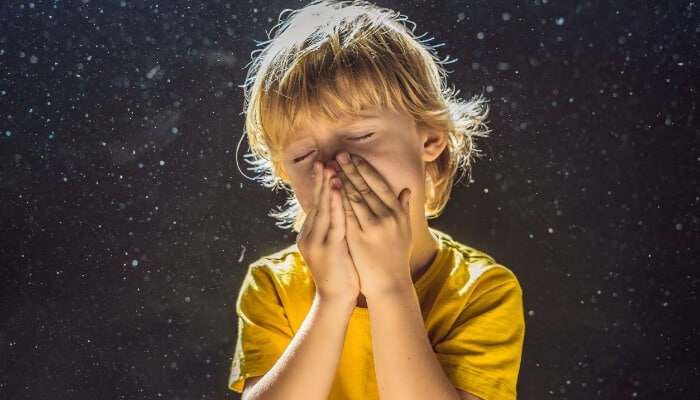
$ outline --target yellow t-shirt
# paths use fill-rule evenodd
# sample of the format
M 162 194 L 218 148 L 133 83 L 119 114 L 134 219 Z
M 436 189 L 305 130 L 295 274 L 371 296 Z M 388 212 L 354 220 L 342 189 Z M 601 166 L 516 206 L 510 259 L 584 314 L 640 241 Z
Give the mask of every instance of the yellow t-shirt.
M 524 324 L 521 289 L 513 273 L 483 253 L 454 241 L 443 233 L 433 230 L 440 242 L 438 254 L 429 268 L 414 284 L 419 300 L 428 336 L 440 364 L 455 387 L 487 400 L 515 399 L 517 378 L 521 359 L 524 331 Z M 243 283 L 237 305 L 238 319 L 238 337 L 229 380 L 230 389 L 241 392 L 246 378 L 264 375 L 277 361 L 300 327 L 314 299 L 315 288 L 313 279 L 296 245 L 252 263 Z M 368 309 L 356 308 L 349 321 L 344 347 L 336 376 L 329 399 L 378 399 Z

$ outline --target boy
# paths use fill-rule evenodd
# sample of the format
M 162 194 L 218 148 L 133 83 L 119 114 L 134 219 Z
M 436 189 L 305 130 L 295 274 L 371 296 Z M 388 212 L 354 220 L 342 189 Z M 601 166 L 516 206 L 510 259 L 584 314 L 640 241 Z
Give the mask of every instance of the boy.
M 251 264 L 238 298 L 239 331 L 229 385 L 246 399 L 514 399 L 524 331 L 521 290 L 513 274 L 486 255 L 453 241 L 449 236 L 428 227 L 427 217 L 438 215 L 447 201 L 457 170 L 468 172 L 473 151 L 472 137 L 485 134 L 486 105 L 478 97 L 466 103 L 445 87 L 444 74 L 430 48 L 416 37 L 404 16 L 363 2 L 316 1 L 301 10 L 288 14 L 254 58 L 246 84 L 246 130 L 258 173 L 265 185 L 289 188 L 291 197 L 286 208 L 273 215 L 299 231 L 295 245 Z

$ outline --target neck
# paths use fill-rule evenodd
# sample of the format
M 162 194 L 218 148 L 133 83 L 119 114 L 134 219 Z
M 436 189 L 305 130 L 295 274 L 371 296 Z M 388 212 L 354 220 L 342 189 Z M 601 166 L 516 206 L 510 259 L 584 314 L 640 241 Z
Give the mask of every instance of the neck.
M 437 255 L 438 246 L 438 242 L 430 232 L 426 218 L 422 218 L 412 227 L 413 245 L 411 256 L 409 261 L 410 265 L 411 273 L 414 282 L 421 277 L 431 264 Z

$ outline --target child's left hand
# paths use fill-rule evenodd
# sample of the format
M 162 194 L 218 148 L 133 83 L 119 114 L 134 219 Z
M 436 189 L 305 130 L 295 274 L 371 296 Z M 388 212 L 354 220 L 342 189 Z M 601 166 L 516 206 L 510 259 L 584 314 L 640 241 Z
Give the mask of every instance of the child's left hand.
M 368 298 L 394 290 L 404 284 L 411 284 L 410 259 L 412 242 L 409 205 L 410 190 L 406 187 L 396 196 L 384 178 L 367 161 L 355 156 L 351 159 L 347 153 L 341 153 L 336 157 L 340 168 L 339 175 L 343 184 L 342 196 L 346 217 L 346 236 L 350 254 L 356 267 L 360 280 L 361 292 Z

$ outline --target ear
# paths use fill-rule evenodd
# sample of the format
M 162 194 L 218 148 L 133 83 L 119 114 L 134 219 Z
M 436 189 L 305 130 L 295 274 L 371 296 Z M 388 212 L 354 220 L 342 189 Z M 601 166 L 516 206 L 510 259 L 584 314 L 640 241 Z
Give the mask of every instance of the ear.
M 431 162 L 438 158 L 447 146 L 448 137 L 448 133 L 444 131 L 424 129 L 419 132 L 421 140 L 421 151 L 423 162 Z

